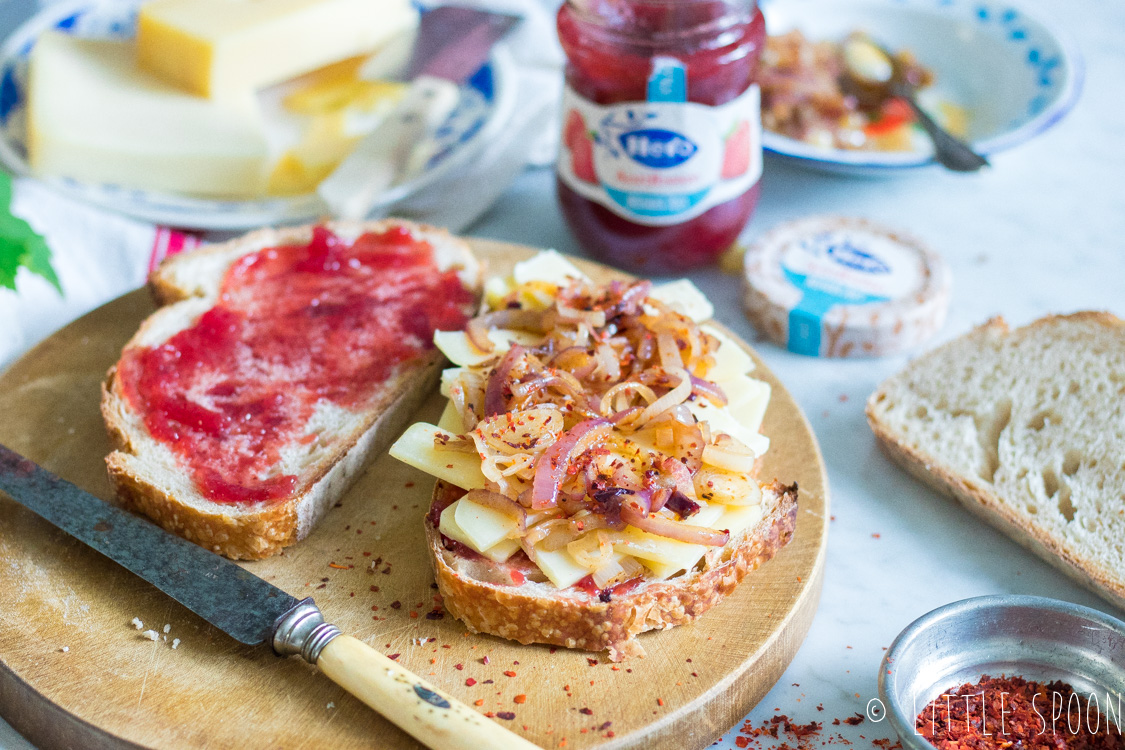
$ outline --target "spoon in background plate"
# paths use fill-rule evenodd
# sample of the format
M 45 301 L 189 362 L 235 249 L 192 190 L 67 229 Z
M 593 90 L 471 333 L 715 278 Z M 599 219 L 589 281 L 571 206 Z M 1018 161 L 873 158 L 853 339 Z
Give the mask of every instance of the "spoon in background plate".
M 843 44 L 843 84 L 845 89 L 857 96 L 861 104 L 875 108 L 888 98 L 899 98 L 905 101 L 933 142 L 936 160 L 951 171 L 974 172 L 990 164 L 984 157 L 974 152 L 969 145 L 955 137 L 943 128 L 919 106 L 915 95 L 921 83 L 885 49 L 863 33 L 850 34 Z

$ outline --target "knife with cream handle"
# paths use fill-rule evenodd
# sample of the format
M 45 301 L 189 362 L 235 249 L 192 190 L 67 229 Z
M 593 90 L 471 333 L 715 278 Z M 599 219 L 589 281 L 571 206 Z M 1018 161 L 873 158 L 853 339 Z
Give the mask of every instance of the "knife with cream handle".
M 236 564 L 164 530 L 150 522 L 93 496 L 0 444 L 0 491 L 64 532 L 72 536 L 154 586 L 236 640 L 249 646 L 269 643 L 279 656 L 297 655 L 320 669 L 326 676 L 428 747 L 440 750 L 477 750 L 484 747 L 534 750 L 536 746 L 485 717 L 360 640 L 344 634 L 326 621 L 311 598 L 299 600 Z
M 461 87 L 484 63 L 494 43 L 505 35 L 520 19 L 515 16 L 456 6 L 440 6 L 423 13 L 411 60 L 403 77 L 412 83 L 402 101 L 375 130 L 365 136 L 350 155 L 318 186 L 318 193 L 337 217 L 355 219 L 364 218 L 382 193 L 405 177 L 421 170 L 433 155 L 433 137 L 460 102 Z

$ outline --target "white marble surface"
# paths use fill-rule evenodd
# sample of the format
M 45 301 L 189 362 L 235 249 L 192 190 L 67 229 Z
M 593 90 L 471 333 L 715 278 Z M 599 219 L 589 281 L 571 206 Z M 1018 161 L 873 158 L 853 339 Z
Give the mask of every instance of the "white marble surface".
M 1125 43 L 1125 2 L 1025 0 L 1019 4 L 1055 18 L 1076 40 L 1086 60 L 1086 88 L 1075 111 L 1046 135 L 994 159 L 994 169 L 979 176 L 957 176 L 933 169 L 889 181 L 860 181 L 806 172 L 768 161 L 762 202 L 746 233 L 749 238 L 784 220 L 812 213 L 830 212 L 875 218 L 916 233 L 944 254 L 954 272 L 954 290 L 950 316 L 939 338 L 953 337 L 994 315 L 1003 314 L 1012 324 L 1023 324 L 1046 313 L 1105 308 L 1125 318 Z M 781 712 L 802 723 L 852 716 L 876 696 L 876 674 L 883 650 L 906 624 L 933 608 L 966 597 L 996 593 L 1040 594 L 1088 605 L 1121 617 L 1123 613 L 1083 590 L 992 529 L 979 525 L 953 502 L 921 488 L 878 452 L 863 416 L 863 402 L 879 381 L 904 365 L 905 358 L 845 362 L 804 358 L 763 343 L 758 350 L 803 406 L 821 442 L 831 482 L 832 510 L 826 578 L 820 608 L 808 637 L 790 668 L 749 717 L 756 725 Z M 540 170 L 525 173 L 491 212 L 470 233 L 578 253 L 555 205 L 551 173 Z M 737 281 L 713 271 L 691 276 L 715 299 L 719 319 L 749 338 L 754 334 L 739 312 Z M 825 727 L 865 747 L 891 734 L 888 726 L 867 721 L 857 727 Z M 0 721 L 0 750 L 28 750 L 29 745 Z M 733 729 L 718 745 L 735 748 Z

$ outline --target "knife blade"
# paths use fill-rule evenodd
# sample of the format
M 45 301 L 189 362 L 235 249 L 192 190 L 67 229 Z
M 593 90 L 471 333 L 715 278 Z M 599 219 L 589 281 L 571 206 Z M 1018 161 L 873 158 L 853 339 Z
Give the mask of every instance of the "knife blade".
M 491 721 L 357 639 L 342 634 L 337 627 L 327 623 L 311 598 L 299 600 L 235 564 L 87 492 L 0 444 L 0 490 L 37 515 L 153 585 L 242 644 L 258 645 L 268 641 L 279 656 L 297 655 L 318 666 L 325 675 L 429 747 L 468 750 L 485 747 L 530 749 L 536 746 Z
M 522 19 L 518 16 L 459 6 L 440 6 L 422 13 L 415 46 L 404 76 L 411 84 L 403 99 L 382 123 L 360 141 L 349 156 L 318 186 L 317 192 L 336 216 L 349 219 L 365 218 L 381 194 L 405 176 L 421 170 L 432 155 L 433 136 L 453 111 L 460 99 L 462 86 L 486 61 L 493 46 Z

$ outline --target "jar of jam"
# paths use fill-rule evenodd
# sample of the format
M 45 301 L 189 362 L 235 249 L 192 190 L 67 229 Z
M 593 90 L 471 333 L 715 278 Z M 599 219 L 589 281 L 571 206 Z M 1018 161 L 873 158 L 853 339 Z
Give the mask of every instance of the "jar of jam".
M 762 163 L 759 89 L 755 81 L 760 55 L 765 42 L 765 23 L 755 0 L 566 0 L 557 17 L 560 40 L 567 56 L 562 142 L 556 171 L 560 206 L 579 242 L 592 255 L 611 264 L 649 273 L 676 272 L 714 262 L 736 239 L 757 204 Z

